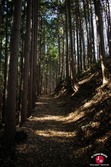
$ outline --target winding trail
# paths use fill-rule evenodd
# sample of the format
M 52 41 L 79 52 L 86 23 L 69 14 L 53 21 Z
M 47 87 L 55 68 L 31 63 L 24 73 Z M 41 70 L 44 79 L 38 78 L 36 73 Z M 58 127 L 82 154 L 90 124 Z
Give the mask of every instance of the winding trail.
M 18 157 L 19 155 L 21 156 L 17 159 L 20 161 L 17 162 L 18 166 L 21 165 L 31 167 L 29 166 L 38 167 L 42 167 L 40 166 L 49 167 L 73 167 L 77 166 L 76 163 L 73 153 L 74 151 L 74 139 L 76 136 L 76 132 L 74 129 L 67 121 L 70 120 L 70 117 L 68 118 L 64 111 L 64 106 L 62 101 L 56 98 L 52 97 L 43 97 L 39 98 L 36 104 L 37 107 L 36 107 L 35 111 L 25 124 L 23 128 L 28 132 L 28 138 L 27 140 L 24 144 L 18 145 L 17 150 Z M 25 160 L 25 165 L 24 162 L 24 158 Z
M 91 163 L 95 163 L 95 160 L 90 158 L 92 155 L 99 152 L 102 152 L 111 157 L 108 150 L 111 150 L 110 140 L 111 138 L 110 121 L 109 112 L 101 112 L 102 108 L 98 106 L 103 98 L 103 104 L 106 97 L 105 92 L 102 97 L 99 93 L 92 98 L 87 101 L 87 103 L 83 103 L 83 100 L 77 99 L 72 99 L 57 98 L 53 96 L 45 97 L 40 97 L 37 101 L 35 109 L 31 117 L 27 120 L 23 126 L 16 130 L 24 130 L 28 135 L 27 139 L 23 142 L 16 145 L 16 150 L 12 153 L 9 152 L 9 157 L 5 154 L 4 161 L 1 167 L 61 167 L 85 167 L 90 166 Z M 107 120 L 103 118 L 103 114 L 105 117 L 105 113 Z

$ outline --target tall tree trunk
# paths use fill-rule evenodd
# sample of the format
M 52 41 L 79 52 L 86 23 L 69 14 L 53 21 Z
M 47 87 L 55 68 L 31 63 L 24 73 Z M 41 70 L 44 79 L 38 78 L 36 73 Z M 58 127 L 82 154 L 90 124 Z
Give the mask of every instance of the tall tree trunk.
M 73 43 L 72 30 L 72 25 L 71 12 L 71 1 L 69 0 L 67 0 L 68 13 L 69 19 L 69 28 L 70 34 L 69 32 L 70 38 L 70 58 L 71 70 L 72 74 L 73 84 L 77 83 L 76 82 L 75 69 L 74 56 Z
M 23 92 L 22 103 L 21 118 L 21 123 L 22 123 L 26 120 L 27 116 L 27 112 L 28 98 L 28 83 L 29 69 L 29 65 L 30 49 L 30 38 L 31 22 L 31 12 L 32 4 L 32 0 L 28 0 L 27 7 L 27 15 L 26 30 L 25 44 L 24 49 L 24 69 L 23 84 Z
M 82 54 L 83 56 L 82 52 L 83 54 L 82 49 L 82 30 L 81 23 L 80 24 L 80 40 L 79 38 L 80 42 L 80 74 L 82 71 L 83 63 L 82 59 L 83 57 Z M 81 22 L 81 20 L 79 21 Z
M 109 73 L 107 68 L 106 68 L 105 53 L 104 43 L 103 28 L 102 16 L 101 5 L 101 1 L 99 0 L 95 1 L 97 0 L 93 0 L 94 3 L 96 16 L 98 17 L 98 24 L 97 22 L 98 27 L 96 28 L 98 28 L 98 32 L 100 40 L 100 55 L 101 65 L 103 80 L 103 84 L 107 83 L 109 79 Z
M 1 58 L 2 58 L 2 38 L 1 38 L 1 23 L 2 23 L 2 3 L 1 0 L 0 0 L 0 74 L 2 72 L 2 69 L 1 69 Z M 0 119 L 2 119 L 2 82 L 0 77 Z M 0 76 L 1 77 L 1 76 Z
M 38 35 L 37 33 L 37 38 L 39 38 L 40 38 L 40 42 L 37 44 L 39 45 L 37 49 L 38 53 L 37 54 L 37 81 L 38 81 L 40 82 L 36 82 L 37 88 L 37 95 L 38 97 L 41 93 L 41 60 L 40 62 L 41 58 L 41 42 L 42 38 L 41 40 L 42 32 L 41 34 L 40 32 L 41 36 L 40 34 L 39 37 L 38 36 Z M 44 43 L 44 49 L 45 47 L 45 25 L 44 28 L 43 27 L 43 21 L 41 21 L 41 17 L 39 16 L 39 12 L 38 14 L 38 29 L 37 27 L 38 30 L 37 31 L 39 32 L 43 29 Z M 44 56 L 45 54 L 45 48 L 44 50 Z
M 28 102 L 29 100 L 28 105 L 29 105 L 28 112 L 28 116 L 30 116 L 32 112 L 33 106 L 33 81 L 34 77 L 33 79 L 33 74 L 34 70 L 33 72 L 34 58 L 34 0 L 32 0 L 32 28 L 31 32 L 32 30 L 31 39 L 31 47 L 30 62 L 30 74 L 29 78 L 30 76 L 29 81 L 29 98 Z
M 16 91 L 17 73 L 18 60 L 19 46 L 20 28 L 21 18 L 21 14 L 22 0 L 16 0 L 14 6 L 15 4 L 14 13 L 14 17 L 12 30 L 11 34 L 11 38 L 10 59 L 9 73 L 8 88 L 7 102 L 5 118 L 5 123 L 4 136 L 5 146 L 9 147 L 13 145 L 14 144 L 16 128 L 16 109 Z
M 34 0 L 34 55 L 33 60 L 34 58 L 33 63 L 34 63 L 33 66 L 33 107 L 34 107 L 37 96 L 37 48 L 38 34 L 38 14 L 39 2 L 38 4 L 39 1 L 38 0 Z
M 86 28 L 87 36 L 86 35 L 87 41 L 87 46 L 88 44 L 87 48 L 87 52 L 86 55 L 87 59 L 86 63 L 88 64 L 86 64 L 89 68 L 89 58 L 88 51 L 89 45 L 88 40 L 89 42 L 89 36 L 88 23 L 87 10 L 86 0 L 83 0 L 83 5 L 84 11 L 84 15 Z
M 93 21 L 94 17 L 93 19 L 94 15 L 93 12 L 94 14 L 93 10 L 92 3 L 91 1 L 91 22 L 92 36 L 92 60 L 95 64 L 96 60 L 96 56 L 95 49 L 95 40 L 94 27 L 94 23 Z
M 62 65 L 61 70 L 62 79 L 64 79 L 64 74 L 65 76 L 64 71 L 65 73 L 64 68 L 65 64 L 64 63 L 64 36 L 62 36 L 62 63 L 61 61 Z
M 67 0 L 65 0 L 65 12 L 66 26 L 66 78 L 68 81 L 69 77 L 69 58 L 68 45 L 68 17 L 67 4 Z
M 86 71 L 86 58 L 85 45 L 85 39 L 83 30 L 82 28 L 82 32 L 81 35 L 82 33 L 82 38 L 83 50 L 83 70 Z
M 88 23 L 87 21 L 88 27 L 88 33 L 87 31 L 88 35 L 88 62 L 89 68 L 91 66 L 92 62 L 92 40 L 91 42 L 92 37 L 92 33 L 91 24 L 91 20 L 90 7 L 90 0 L 86 0 L 87 11 L 88 15 L 87 13 L 87 19 Z
M 5 58 L 4 73 L 4 82 L 3 95 L 3 99 L 2 114 L 2 121 L 4 124 L 4 120 L 6 105 L 6 97 L 7 83 L 7 67 L 8 63 L 7 65 L 8 61 L 8 15 L 6 10 L 6 19 L 5 17 L 6 21 L 6 25 L 5 34 L 6 32 L 5 37 L 6 41 L 5 42 Z M 8 1 L 6 1 L 7 8 L 8 10 Z
M 80 17 L 79 4 L 78 0 L 76 0 L 76 32 L 77 46 L 77 72 L 79 75 L 80 71 Z
M 61 46 L 60 35 L 58 35 L 58 62 L 59 74 L 59 80 L 61 80 L 61 48 L 60 50 Z
M 111 57 L 111 1 L 106 0 L 108 5 L 108 36 L 107 34 L 108 38 L 108 42 L 109 50 L 109 54 Z
M 21 105 L 22 101 L 22 93 L 23 79 L 23 66 L 24 52 L 24 41 L 22 38 L 22 51 L 20 61 L 20 83 L 18 93 L 19 91 L 18 95 L 19 93 L 18 107 L 18 111 L 20 112 L 21 111 L 21 107 L 22 103 Z M 19 114 L 20 114 L 20 113 L 19 112 Z

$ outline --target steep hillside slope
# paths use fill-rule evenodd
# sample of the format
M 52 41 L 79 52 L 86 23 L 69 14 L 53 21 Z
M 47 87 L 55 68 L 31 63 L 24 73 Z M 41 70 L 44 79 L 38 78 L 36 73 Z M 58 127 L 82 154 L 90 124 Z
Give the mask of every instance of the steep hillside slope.
M 78 80 L 78 84 L 79 88 L 78 91 L 74 92 L 70 83 L 65 81 L 59 84 L 55 91 L 56 96 L 57 96 L 62 100 L 65 111 L 62 111 L 67 115 L 66 119 L 66 123 L 71 124 L 77 131 L 77 138 L 78 142 L 75 147 L 74 153 L 74 157 L 77 157 L 77 162 L 82 161 L 79 166 L 89 164 L 92 162 L 90 158 L 93 154 L 99 153 L 103 153 L 110 157 L 111 155 L 111 101 L 111 85 L 110 81 L 107 85 L 102 85 L 102 79 L 100 67 L 97 67 L 97 69 L 90 70 L 83 74 L 83 76 Z M 108 60 L 107 64 L 108 64 L 109 71 L 111 72 L 111 64 Z M 96 162 L 94 161 L 93 161 L 94 164 Z

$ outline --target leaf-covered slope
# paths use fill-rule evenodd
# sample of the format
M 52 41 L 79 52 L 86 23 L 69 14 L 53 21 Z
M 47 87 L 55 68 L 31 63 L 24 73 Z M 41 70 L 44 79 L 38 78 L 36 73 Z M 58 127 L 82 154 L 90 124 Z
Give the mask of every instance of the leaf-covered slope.
M 64 106 L 67 117 L 66 119 L 66 123 L 71 124 L 77 131 L 77 138 L 78 140 L 76 141 L 75 148 L 73 153 L 74 157 L 77 157 L 78 165 L 82 166 L 83 165 L 90 164 L 91 159 L 89 158 L 95 153 L 101 152 L 110 156 L 111 148 L 110 144 L 111 140 L 111 85 L 110 81 L 107 85 L 102 85 L 102 79 L 100 67 L 98 65 L 96 70 L 92 68 L 91 70 L 87 72 L 79 79 L 78 83 L 79 87 L 78 91 L 74 92 L 73 89 L 71 94 L 71 90 L 70 92 L 72 86 L 68 83 L 66 81 L 61 84 L 56 88 L 57 93 L 57 97 L 59 94 L 59 97 L 63 102 L 62 106 Z M 107 63 L 110 72 L 111 66 L 110 59 L 107 59 Z M 82 159 L 82 163 L 78 161 Z M 94 72 L 98 70 L 98 72 Z M 86 156 L 89 155 L 91 156 Z

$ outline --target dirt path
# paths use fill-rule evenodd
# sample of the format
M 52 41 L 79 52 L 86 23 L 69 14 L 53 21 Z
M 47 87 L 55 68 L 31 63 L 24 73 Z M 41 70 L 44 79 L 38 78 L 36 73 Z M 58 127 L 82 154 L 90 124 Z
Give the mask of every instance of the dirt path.
M 48 98 L 44 98 L 40 98 L 37 103 L 37 107 L 34 112 L 32 117 L 28 119 L 23 128 L 28 132 L 28 137 L 27 141 L 23 144 L 17 146 L 17 153 L 18 157 L 16 162 L 17 166 L 40 167 L 42 166 L 47 167 L 73 167 L 77 166 L 76 163 L 75 159 L 73 155 L 74 147 L 74 138 L 76 134 L 71 126 L 66 123 L 66 117 L 63 108 L 62 102 L 57 99 L 52 97 Z
M 0 163 L 1 167 L 61 167 L 81 167 L 86 166 L 84 167 L 90 166 L 91 162 L 95 163 L 94 159 L 91 160 L 91 156 L 96 153 L 100 152 L 104 153 L 110 157 L 109 150 L 111 150 L 110 142 L 110 138 L 111 134 L 110 127 L 107 120 L 107 124 L 102 115 L 106 113 L 101 112 L 101 108 L 95 105 L 90 107 L 89 104 L 93 104 L 90 101 L 82 105 L 79 100 L 73 100 L 68 103 L 68 97 L 66 101 L 60 98 L 56 98 L 49 96 L 51 97 L 42 97 L 37 100 L 36 106 L 35 110 L 30 118 L 26 122 L 22 128 L 20 126 L 20 130 L 23 129 L 28 135 L 27 139 L 23 142 L 16 145 L 16 150 L 12 151 L 8 151 L 8 154 L 4 153 L 3 158 L 0 159 Z M 97 99 L 96 95 L 93 99 L 93 101 Z M 80 103 L 79 107 L 75 105 Z M 107 115 L 106 118 L 110 118 Z

